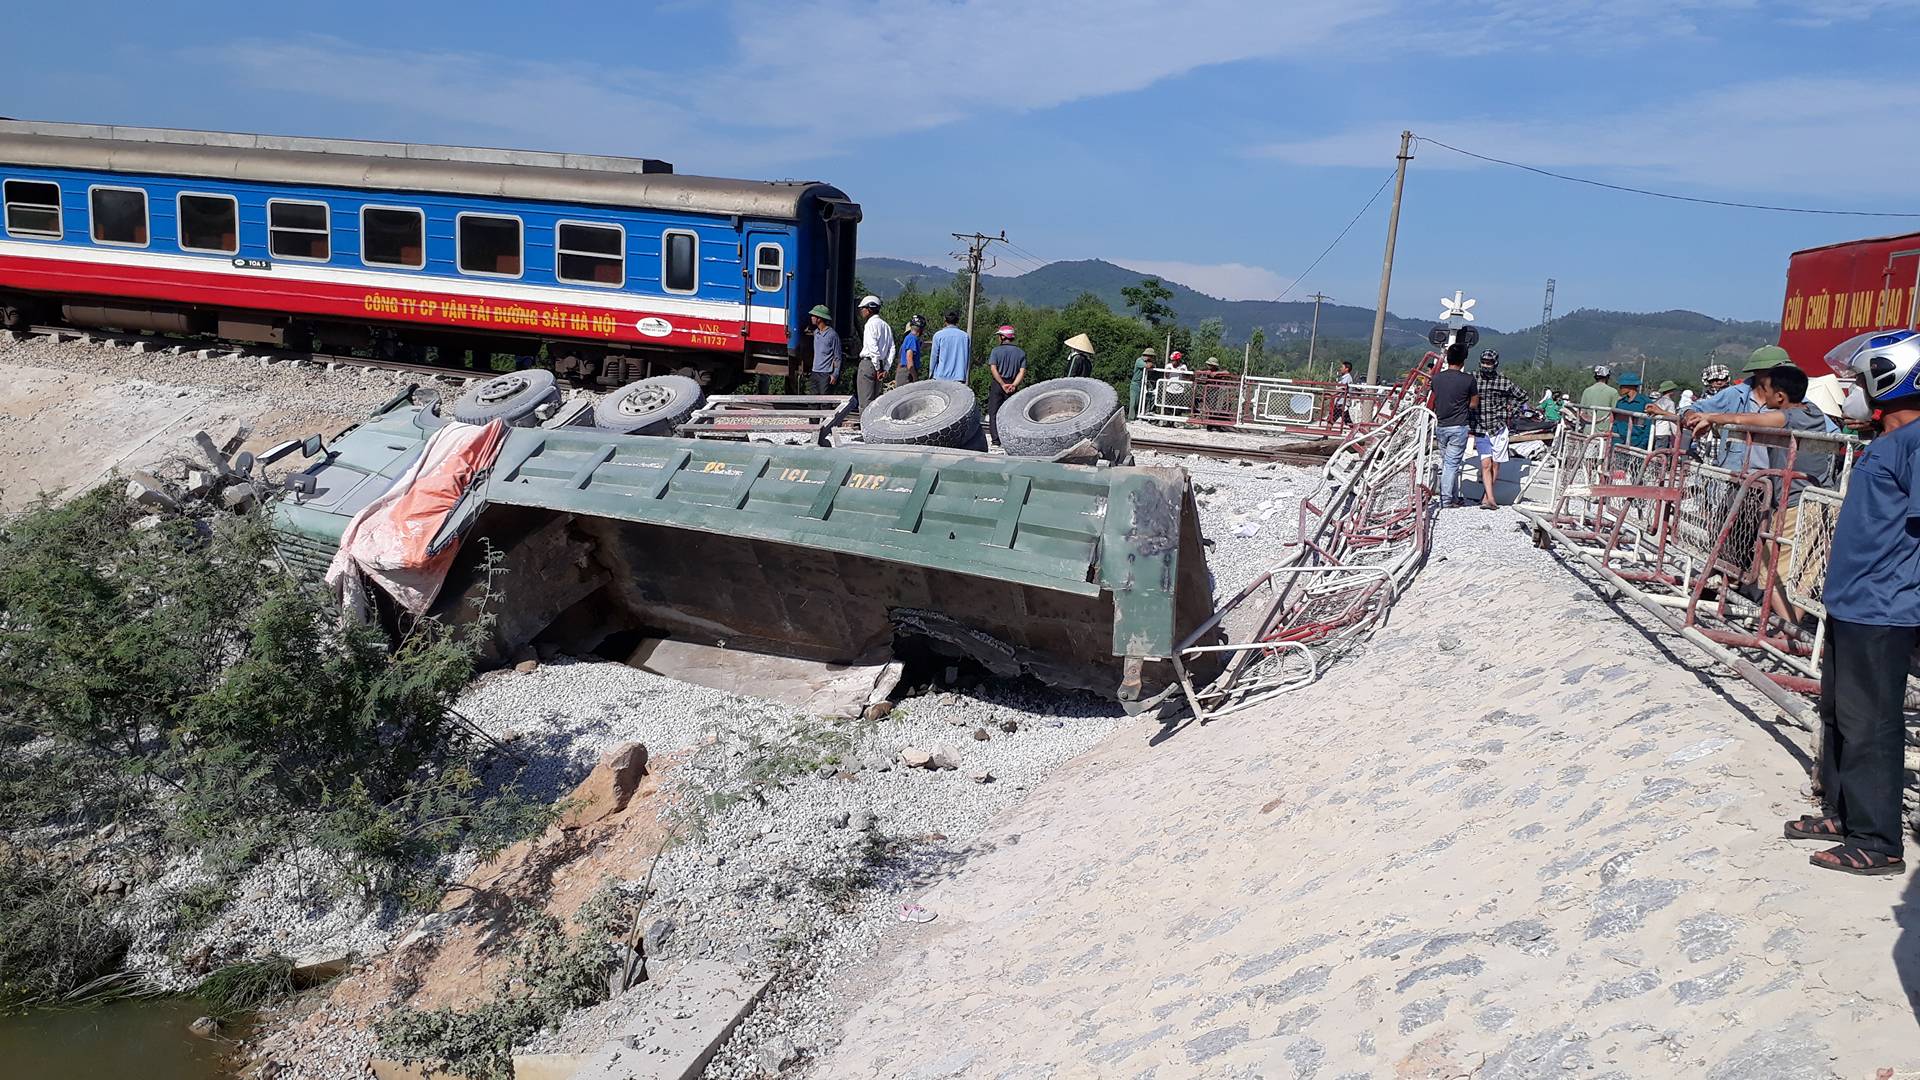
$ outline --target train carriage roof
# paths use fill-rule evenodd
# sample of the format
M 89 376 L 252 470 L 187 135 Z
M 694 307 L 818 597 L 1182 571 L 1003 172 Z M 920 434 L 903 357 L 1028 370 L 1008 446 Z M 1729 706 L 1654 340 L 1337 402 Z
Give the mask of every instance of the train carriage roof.
M 652 159 L 400 143 L 8 120 L 0 120 L 0 164 L 397 191 L 442 193 L 796 220 L 809 196 L 845 200 L 839 190 L 814 181 L 753 181 L 675 174 L 667 163 Z

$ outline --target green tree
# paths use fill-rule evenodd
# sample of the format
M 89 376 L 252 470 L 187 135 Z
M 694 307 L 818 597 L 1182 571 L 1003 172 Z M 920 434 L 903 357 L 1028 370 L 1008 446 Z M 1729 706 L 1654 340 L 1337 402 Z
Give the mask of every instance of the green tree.
M 1224 321 L 1217 317 L 1211 317 L 1202 321 L 1194 335 L 1193 347 L 1196 361 L 1201 362 L 1209 358 L 1225 360 L 1221 355 L 1224 342 Z
M 1174 295 L 1158 277 L 1147 277 L 1139 285 L 1123 287 L 1121 291 L 1126 304 L 1151 326 L 1157 328 L 1175 319 L 1175 312 L 1169 303 Z

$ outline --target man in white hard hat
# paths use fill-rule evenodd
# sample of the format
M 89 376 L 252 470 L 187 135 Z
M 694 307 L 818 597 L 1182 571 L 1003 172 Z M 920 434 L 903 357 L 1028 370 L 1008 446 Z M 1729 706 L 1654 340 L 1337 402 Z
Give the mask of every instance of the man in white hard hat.
M 892 331 L 886 320 L 878 317 L 881 301 L 877 296 L 869 295 L 862 299 L 859 306 L 864 320 L 864 333 L 856 384 L 856 394 L 859 408 L 863 412 L 869 403 L 879 392 L 881 381 L 890 369 L 894 356 L 894 340 Z

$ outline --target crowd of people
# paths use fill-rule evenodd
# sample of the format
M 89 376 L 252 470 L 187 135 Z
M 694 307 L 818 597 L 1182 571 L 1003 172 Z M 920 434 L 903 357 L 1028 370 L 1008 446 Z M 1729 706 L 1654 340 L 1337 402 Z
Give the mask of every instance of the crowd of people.
M 941 329 L 927 336 L 927 320 L 917 313 L 908 318 L 897 344 L 892 325 L 880 315 L 882 300 L 873 294 L 860 300 L 861 345 L 854 374 L 853 403 L 863 412 L 884 390 L 922 380 L 943 380 L 966 384 L 970 376 L 972 348 L 970 334 L 959 326 L 960 314 L 956 311 L 945 312 Z M 1016 344 L 1017 332 L 1012 325 L 1001 325 L 996 332 L 998 342 L 986 360 L 989 378 L 985 416 L 989 436 L 997 443 L 995 421 L 1001 406 L 1028 380 L 1029 368 L 1026 352 Z M 829 308 L 818 304 L 809 311 L 813 342 L 809 384 L 815 395 L 839 394 L 845 365 L 841 333 Z M 1065 340 L 1067 376 L 1091 376 L 1094 347 L 1089 336 L 1081 332 Z
M 1702 371 L 1703 395 L 1664 380 L 1649 397 L 1635 374 L 1594 366 L 1592 384 L 1579 395 L 1580 414 L 1564 418 L 1617 444 L 1662 451 L 1688 450 L 1713 433 L 1710 462 L 1733 472 L 1774 468 L 1775 534 L 1796 537 L 1803 492 L 1810 486 L 1835 484 L 1843 431 L 1865 440 L 1848 475 L 1818 594 L 1825 610 L 1818 712 L 1822 733 L 1816 770 L 1822 810 L 1784 823 L 1785 837 L 1832 845 L 1809 856 L 1812 866 L 1861 876 L 1903 873 L 1905 700 L 1920 623 L 1920 332 L 1903 330 L 1861 335 L 1832 364 L 1838 373 L 1809 376 L 1783 348 L 1769 345 L 1753 351 L 1736 380 L 1724 365 Z M 1505 421 L 1517 393 L 1497 373 L 1497 354 L 1487 353 L 1476 376 L 1467 374 L 1457 354 L 1430 382 L 1442 457 L 1440 496 L 1446 505 L 1458 505 L 1459 472 L 1469 435 L 1482 453 L 1483 505 L 1493 504 L 1490 474 L 1505 451 Z M 1772 558 L 1780 617 L 1811 630 L 1811 619 L 1788 601 L 1782 581 L 1785 545 L 1775 544 Z M 1753 431 L 1770 428 L 1801 436 L 1787 449 Z M 1570 403 L 1549 394 L 1539 404 L 1558 423 Z

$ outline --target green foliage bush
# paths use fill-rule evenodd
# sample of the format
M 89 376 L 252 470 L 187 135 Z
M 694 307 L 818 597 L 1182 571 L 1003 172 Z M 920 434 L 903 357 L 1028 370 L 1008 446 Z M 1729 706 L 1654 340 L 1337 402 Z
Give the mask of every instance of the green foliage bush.
M 226 898 L 225 884 L 266 856 L 302 847 L 319 853 L 336 884 L 421 901 L 439 892 L 437 857 L 467 845 L 487 854 L 544 825 L 549 814 L 511 786 L 482 784 L 479 751 L 448 707 L 473 671 L 473 633 L 422 620 L 393 644 L 379 627 L 344 625 L 331 599 L 297 583 L 280 567 L 263 521 L 222 515 L 209 524 L 175 513 L 151 521 L 109 484 L 62 505 L 40 505 L 0 525 L 0 829 L 10 836 L 62 837 L 118 820 L 144 856 L 197 855 L 213 878 L 180 903 L 183 929 L 212 915 Z M 0 938 L 13 938 L 17 917 L 12 904 L 0 906 Z M 76 956 L 69 977 L 78 978 L 89 965 Z
M 71 872 L 30 863 L 14 854 L 0 859 L 0 1013 L 53 1002 L 69 992 L 113 971 L 129 945 L 127 932 L 109 921 L 100 906 L 84 893 Z
M 378 1021 L 375 1031 L 383 1050 L 408 1061 L 432 1061 L 476 1080 L 512 1080 L 512 1052 L 534 1034 L 558 1024 L 571 1011 L 601 1002 L 607 996 L 611 957 L 606 936 L 591 930 L 569 936 L 557 919 L 543 912 L 533 914 L 515 942 L 512 968 L 492 986 L 492 997 L 470 1010 L 400 1008 Z
M 256 960 L 229 964 L 212 971 L 196 988 L 195 995 L 223 1016 L 250 1012 L 292 995 L 296 989 L 293 975 L 294 963 L 286 956 L 272 955 Z

